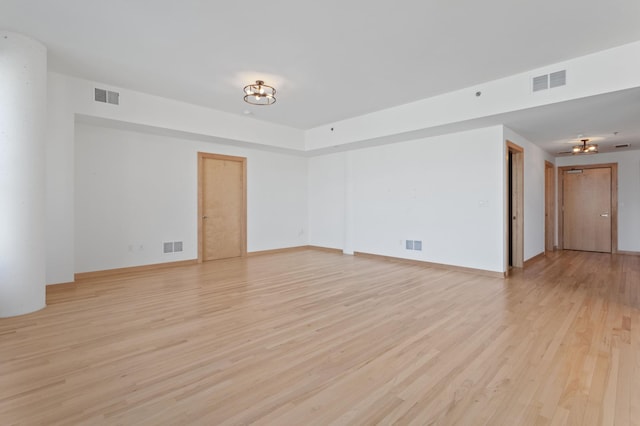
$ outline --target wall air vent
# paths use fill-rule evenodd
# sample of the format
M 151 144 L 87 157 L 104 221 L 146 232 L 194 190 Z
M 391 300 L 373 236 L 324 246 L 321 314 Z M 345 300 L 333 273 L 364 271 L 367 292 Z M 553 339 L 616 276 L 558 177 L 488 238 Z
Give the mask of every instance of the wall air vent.
M 107 103 L 113 104 L 115 105 L 119 105 L 119 94 L 118 92 L 108 91 L 107 94 Z
M 99 102 L 103 102 L 106 103 L 107 101 L 107 91 L 103 89 L 95 88 L 95 101 Z
M 553 88 L 562 86 L 566 85 L 566 70 L 561 70 L 563 71 L 554 72 L 550 74 L 549 75 L 550 84 L 550 88 Z
M 117 92 L 104 90 L 104 89 L 95 88 L 95 96 L 94 98 L 96 102 L 108 103 L 115 105 L 119 105 L 119 93 Z
M 535 92 L 548 89 L 548 75 L 541 75 L 543 76 L 534 77 L 533 80 L 533 91 Z
M 618 145 L 615 145 L 615 148 L 625 148 L 629 147 L 629 144 L 622 144 Z
M 554 88 L 559 87 L 566 85 L 566 70 L 563 70 L 535 77 L 532 80 L 532 88 L 533 92 L 535 92 Z

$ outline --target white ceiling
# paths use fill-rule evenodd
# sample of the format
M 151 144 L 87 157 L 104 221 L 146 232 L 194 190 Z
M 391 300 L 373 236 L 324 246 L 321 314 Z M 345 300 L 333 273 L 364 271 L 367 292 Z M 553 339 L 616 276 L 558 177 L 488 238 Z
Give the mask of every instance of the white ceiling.
M 256 119 L 306 129 L 481 83 L 634 41 L 640 40 L 640 1 L 636 0 L 404 0 L 388 1 L 372 0 L 324 1 L 276 0 L 268 2 L 247 1 L 163 0 L 2 0 L 0 7 L 0 27 L 34 37 L 47 45 L 51 70 L 239 114 L 250 111 Z M 575 102 L 507 117 L 505 123 L 551 152 L 558 152 L 557 146 L 581 133 L 589 137 L 619 131 L 618 139 L 630 138 L 640 147 L 640 125 L 633 122 L 631 111 L 638 117 L 638 93 Z M 252 107 L 242 101 L 242 87 L 260 78 L 277 88 L 277 103 L 269 107 Z M 563 119 L 558 119 L 558 108 L 563 108 Z
M 578 144 L 583 137 L 599 145 L 599 152 L 606 152 L 635 149 L 640 149 L 640 88 L 636 88 L 547 106 L 504 115 L 501 122 L 554 155 L 571 150 L 572 146 Z M 629 148 L 617 149 L 615 145 L 630 144 Z

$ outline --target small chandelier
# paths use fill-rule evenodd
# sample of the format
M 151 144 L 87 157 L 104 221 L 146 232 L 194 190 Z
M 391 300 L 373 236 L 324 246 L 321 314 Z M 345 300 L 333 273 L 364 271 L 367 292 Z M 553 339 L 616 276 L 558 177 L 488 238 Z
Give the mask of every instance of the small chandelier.
M 264 81 L 260 80 L 256 80 L 256 84 L 251 84 L 244 87 L 244 94 L 245 92 L 244 101 L 254 105 L 270 105 L 275 103 L 276 101 L 275 95 L 276 91 L 272 86 L 265 85 Z
M 581 139 L 582 144 L 573 146 L 572 150 L 572 154 L 586 154 L 597 153 L 598 151 L 598 145 L 596 144 L 588 144 L 586 143 L 590 140 L 588 139 Z

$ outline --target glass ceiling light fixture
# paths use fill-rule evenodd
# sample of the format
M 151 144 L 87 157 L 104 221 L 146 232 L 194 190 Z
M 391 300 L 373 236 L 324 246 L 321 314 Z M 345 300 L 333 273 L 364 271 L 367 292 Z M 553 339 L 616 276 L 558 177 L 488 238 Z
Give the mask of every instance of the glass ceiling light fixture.
M 572 154 L 588 154 L 597 153 L 598 151 L 598 145 L 596 144 L 588 144 L 589 139 L 581 139 L 582 145 L 577 145 L 573 146 L 572 150 Z
M 250 104 L 257 105 L 273 105 L 276 101 L 275 95 L 276 89 L 267 85 L 261 80 L 256 80 L 256 84 L 251 84 L 244 87 L 244 101 Z

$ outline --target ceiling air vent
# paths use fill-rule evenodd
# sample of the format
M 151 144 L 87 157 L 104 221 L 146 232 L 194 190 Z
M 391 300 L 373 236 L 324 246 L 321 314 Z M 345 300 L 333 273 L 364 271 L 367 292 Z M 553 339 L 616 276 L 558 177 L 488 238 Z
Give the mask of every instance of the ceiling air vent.
M 566 70 L 563 70 L 535 77 L 532 80 L 532 88 L 533 92 L 536 92 L 553 88 L 560 87 L 566 85 Z
M 615 145 L 615 148 L 625 148 L 629 147 L 629 144 L 622 144 L 618 145 Z
M 95 98 L 94 96 L 95 101 L 117 105 L 119 105 L 119 93 L 117 92 L 104 90 L 104 89 L 95 88 Z

